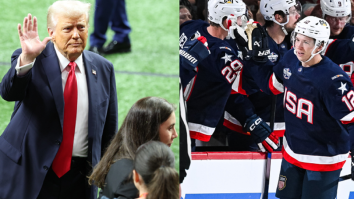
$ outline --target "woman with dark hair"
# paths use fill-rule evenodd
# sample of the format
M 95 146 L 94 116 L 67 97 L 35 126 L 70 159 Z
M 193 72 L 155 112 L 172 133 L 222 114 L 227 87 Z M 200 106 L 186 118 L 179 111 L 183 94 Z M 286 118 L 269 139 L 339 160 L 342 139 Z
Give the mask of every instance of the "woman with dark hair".
M 156 97 L 147 97 L 139 100 L 132 106 L 123 122 L 123 123 L 118 132 L 112 140 L 101 160 L 94 169 L 93 172 L 89 178 L 89 184 L 93 184 L 101 188 L 100 196 L 103 195 L 109 198 L 134 198 L 137 196 L 138 192 L 132 181 L 127 180 L 133 169 L 133 160 L 139 146 L 151 140 L 160 141 L 170 147 L 173 141 L 173 139 L 177 137 L 177 133 L 175 129 L 175 106 L 164 99 Z
M 133 180 L 135 185 L 139 191 L 139 199 L 179 199 L 179 177 L 177 172 L 174 167 L 174 154 L 167 146 L 160 142 L 155 141 L 151 141 L 139 147 L 134 160 Z

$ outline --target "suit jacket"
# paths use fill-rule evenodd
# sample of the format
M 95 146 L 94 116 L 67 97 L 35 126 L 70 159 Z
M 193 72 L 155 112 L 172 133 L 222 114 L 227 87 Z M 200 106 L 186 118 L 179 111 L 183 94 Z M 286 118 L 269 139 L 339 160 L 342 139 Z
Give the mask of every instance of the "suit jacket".
M 129 159 L 121 159 L 116 162 L 112 164 L 107 174 L 105 181 L 105 185 L 103 189 L 101 189 L 100 196 L 99 198 L 102 199 L 106 197 L 110 199 L 116 198 L 119 199 L 132 199 L 137 198 L 139 193 L 133 182 L 132 175 L 133 167 L 133 160 Z
M 61 73 L 58 60 L 53 43 L 50 42 L 36 60 L 33 67 L 25 76 L 17 77 L 15 67 L 22 49 L 15 50 L 11 58 L 11 67 L 0 84 L 0 93 L 4 100 L 11 101 L 16 101 L 14 110 L 10 122 L 0 138 L 0 199 L 16 198 L 20 199 L 24 198 L 35 199 L 40 191 L 47 172 L 53 161 L 59 148 L 62 138 L 64 103 Z M 94 166 L 99 162 L 102 154 L 117 130 L 118 124 L 118 115 L 116 85 L 113 65 L 101 56 L 88 51 L 83 51 L 83 60 L 86 73 L 89 101 L 88 134 L 88 161 Z M 97 198 L 97 188 L 93 187 L 88 190 L 90 194 L 90 199 Z

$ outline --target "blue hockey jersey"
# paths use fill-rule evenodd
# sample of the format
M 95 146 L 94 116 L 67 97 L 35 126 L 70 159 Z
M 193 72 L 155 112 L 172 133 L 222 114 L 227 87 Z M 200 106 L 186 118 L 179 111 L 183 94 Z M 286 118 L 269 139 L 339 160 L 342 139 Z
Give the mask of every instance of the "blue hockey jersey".
M 354 74 L 353 76 L 354 68 L 354 35 L 349 39 L 333 39 L 335 40 L 330 39 L 329 44 L 325 51 L 324 55 L 331 59 L 334 63 L 338 64 L 347 74 L 351 79 L 352 82 L 354 82 Z
M 258 85 L 266 92 L 271 92 L 275 94 L 284 93 L 284 116 L 286 127 L 283 149 L 283 157 L 289 162 L 297 166 L 308 170 L 317 171 L 332 171 L 342 168 L 348 156 L 348 152 L 350 149 L 350 140 L 354 134 L 353 128 L 349 128 L 349 133 L 343 124 L 351 124 L 354 120 L 354 92 L 353 85 L 345 72 L 328 58 L 324 56 L 320 62 L 310 67 L 303 67 L 294 53 L 293 48 L 287 52 L 282 60 L 274 67 L 254 67 L 256 72 L 258 69 L 257 78 L 263 77 L 263 79 L 257 79 Z
M 203 36 L 207 39 L 208 44 L 211 54 L 197 65 L 197 73 L 187 86 L 184 87 L 184 95 L 187 102 L 188 122 L 191 138 L 198 139 L 202 141 L 208 141 L 213 133 L 218 122 L 222 116 L 225 104 L 231 92 L 231 88 L 234 81 L 241 81 L 239 73 L 241 73 L 243 65 L 241 61 L 238 59 L 237 54 L 226 41 L 220 39 L 212 36 L 208 33 L 207 28 L 209 24 L 201 20 L 185 22 L 180 28 L 180 48 L 183 48 L 184 43 L 193 35 L 197 33 L 198 35 Z M 182 81 L 191 78 L 191 74 L 186 72 L 180 74 Z
M 246 116 L 251 116 L 255 113 L 268 123 L 269 126 L 271 107 L 271 95 L 265 93 L 261 91 L 257 91 L 259 92 L 254 92 L 248 96 L 249 102 L 245 100 L 241 101 L 235 98 L 235 94 L 230 96 L 226 105 L 225 110 L 223 124 L 228 128 L 239 133 L 247 134 L 247 132 L 243 132 L 242 126 L 247 118 L 242 118 Z M 268 58 L 272 63 L 277 64 L 279 61 L 290 48 L 285 40 L 282 43 L 278 44 L 267 34 L 269 44 L 270 52 Z M 277 136 L 282 137 L 285 131 L 284 115 L 283 102 L 283 94 L 280 94 L 277 98 L 276 111 L 275 118 L 274 131 L 276 132 Z M 240 110 L 239 106 L 250 107 L 249 103 L 253 104 L 253 112 L 246 115 L 239 111 L 243 111 L 243 109 Z M 232 47 L 237 46 L 233 40 L 227 40 L 231 45 Z M 246 65 L 244 68 L 244 74 L 248 68 L 253 66 Z M 248 95 L 250 93 L 247 91 Z

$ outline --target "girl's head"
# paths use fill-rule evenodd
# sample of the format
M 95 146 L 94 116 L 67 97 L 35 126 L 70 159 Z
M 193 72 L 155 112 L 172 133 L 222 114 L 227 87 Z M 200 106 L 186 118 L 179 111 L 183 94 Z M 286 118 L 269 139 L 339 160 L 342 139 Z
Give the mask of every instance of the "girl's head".
M 123 123 L 118 132 L 112 140 L 103 157 L 94 170 L 89 181 L 91 184 L 94 180 L 97 186 L 102 188 L 104 184 L 105 178 L 111 165 L 117 160 L 123 158 L 134 159 L 137 148 L 148 141 L 154 140 L 163 142 L 166 145 L 171 146 L 173 139 L 178 136 L 174 127 L 175 123 L 175 113 L 174 115 L 175 107 L 165 99 L 154 97 L 147 97 L 139 100 L 132 106 L 123 122 Z
M 156 97 L 147 97 L 139 100 L 135 103 L 129 111 L 119 131 L 117 136 L 121 136 L 123 144 L 128 147 L 127 150 L 134 150 L 128 152 L 134 154 L 139 146 L 151 140 L 155 140 L 160 141 L 170 146 L 172 145 L 173 139 L 177 137 L 177 134 L 175 128 L 175 123 L 176 121 L 174 112 L 175 108 L 171 103 L 164 99 Z M 133 154 L 131 157 L 133 158 Z
M 135 186 L 140 190 L 140 194 L 147 192 L 148 193 L 147 198 L 160 199 L 179 199 L 179 179 L 177 171 L 174 168 L 174 155 L 172 151 L 163 143 L 154 141 L 151 141 L 139 147 L 134 160 L 134 164 L 133 177 Z

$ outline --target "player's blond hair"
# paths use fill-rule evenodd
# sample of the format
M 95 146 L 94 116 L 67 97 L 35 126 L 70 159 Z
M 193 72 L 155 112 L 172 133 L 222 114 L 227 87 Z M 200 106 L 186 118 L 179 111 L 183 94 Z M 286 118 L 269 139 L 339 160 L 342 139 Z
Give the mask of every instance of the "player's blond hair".
M 47 20 L 47 28 L 54 30 L 57 24 L 57 20 L 59 15 L 62 15 L 70 17 L 78 17 L 84 15 L 86 15 L 86 19 L 87 25 L 89 22 L 89 13 L 91 5 L 90 3 L 85 3 L 80 1 L 72 0 L 62 0 L 54 2 L 48 9 Z

